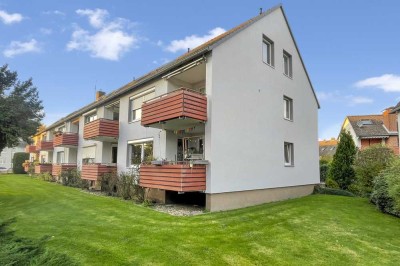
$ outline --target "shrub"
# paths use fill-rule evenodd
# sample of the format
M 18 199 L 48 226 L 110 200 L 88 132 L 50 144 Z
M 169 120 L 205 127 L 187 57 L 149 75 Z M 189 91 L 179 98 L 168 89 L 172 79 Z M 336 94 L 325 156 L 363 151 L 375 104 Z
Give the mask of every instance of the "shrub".
M 314 194 L 323 194 L 336 195 L 352 197 L 354 197 L 356 196 L 352 193 L 351 192 L 339 189 L 329 188 L 324 188 L 318 185 L 314 187 Z
M 389 213 L 400 217 L 400 158 L 395 158 L 392 162 L 387 168 L 383 170 L 379 176 L 374 179 L 374 187 L 371 196 L 371 202 L 375 204 L 380 211 L 384 212 Z
M 356 152 L 357 150 L 351 135 L 346 131 L 342 130 L 339 137 L 340 140 L 335 154 L 332 161 L 328 174 L 328 177 L 335 181 L 341 189 L 345 190 L 353 183 L 355 178 L 355 174 L 354 170 L 352 166 L 354 161 Z
M 327 178 L 325 182 L 325 185 L 330 188 L 338 189 L 339 188 L 339 184 L 338 186 L 337 182 L 330 178 Z
M 321 165 L 320 163 L 320 182 L 325 182 L 326 180 L 329 169 L 329 164 L 323 164 Z
M 118 178 L 118 174 L 115 172 L 111 173 L 107 173 L 103 175 L 99 178 L 100 183 L 101 191 L 106 193 L 107 195 L 112 196 L 117 196 L 117 190 Z
M 48 239 L 48 237 L 44 237 L 38 240 L 33 240 L 16 236 L 14 231 L 10 230 L 9 227 L 16 219 L 12 219 L 7 221 L 0 221 L 0 265 L 74 265 L 78 264 L 65 254 L 57 253 L 47 250 L 44 246 Z
M 23 167 L 23 163 L 27 160 L 29 160 L 29 154 L 24 152 L 17 152 L 19 153 L 15 153 L 13 157 L 13 173 L 18 174 L 26 174 L 26 173 Z
M 42 173 L 37 175 L 37 178 L 44 181 L 50 182 L 54 182 L 56 181 L 55 177 L 53 177 L 50 173 L 46 172 L 47 173 Z
M 361 151 L 359 151 L 356 157 L 354 165 L 356 176 L 355 186 L 360 196 L 364 196 L 369 197 L 372 191 L 374 185 L 373 181 L 376 176 L 389 165 L 392 160 L 394 155 L 392 150 L 389 148 L 378 144 L 369 147 Z
M 70 170 L 62 171 L 60 174 L 61 183 L 65 186 L 67 186 L 85 189 L 89 188 L 89 182 L 86 180 L 82 179 L 79 171 L 75 169 L 68 169 Z
M 399 216 L 400 214 L 395 212 L 394 207 L 394 200 L 389 195 L 388 189 L 389 185 L 386 179 L 382 174 L 374 179 L 374 185 L 373 190 L 371 194 L 370 201 L 374 204 L 375 204 L 378 209 L 383 212 Z
M 122 197 L 124 199 L 132 199 L 138 202 L 143 202 L 145 197 L 145 193 L 144 188 L 140 187 L 139 184 L 138 174 L 135 172 L 133 173 L 119 173 L 121 174 L 114 173 L 106 174 L 102 176 L 99 180 L 101 183 L 101 191 L 105 192 L 107 195 L 114 196 Z

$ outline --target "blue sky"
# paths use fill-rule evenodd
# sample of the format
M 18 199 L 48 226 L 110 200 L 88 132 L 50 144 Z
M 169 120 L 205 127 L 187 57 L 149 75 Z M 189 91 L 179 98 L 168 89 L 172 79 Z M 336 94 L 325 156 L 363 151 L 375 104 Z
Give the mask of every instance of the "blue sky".
M 194 46 L 217 34 L 229 29 L 258 14 L 259 7 L 267 9 L 281 2 L 260 0 L 236 1 L 164 1 L 160 0 L 134 1 L 123 0 L 105 1 L 43 1 L 0 1 L 0 65 L 7 63 L 12 70 L 17 70 L 21 79 L 33 78 L 44 104 L 46 115 L 44 122 L 48 124 L 93 101 L 95 88 L 109 92 L 186 52 L 185 47 Z M 400 1 L 312 1 L 284 0 L 283 6 L 321 104 L 319 115 L 319 138 L 336 137 L 345 115 L 379 113 L 385 108 L 396 104 L 400 99 L 400 36 L 399 32 L 400 18 Z

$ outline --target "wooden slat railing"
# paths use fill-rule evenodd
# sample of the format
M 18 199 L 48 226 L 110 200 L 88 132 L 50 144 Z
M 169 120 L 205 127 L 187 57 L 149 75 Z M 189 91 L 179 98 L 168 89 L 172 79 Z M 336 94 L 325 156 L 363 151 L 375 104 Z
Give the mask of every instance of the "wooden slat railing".
M 205 122 L 207 119 L 207 97 L 200 93 L 183 88 L 163 95 L 142 104 L 142 113 L 141 124 L 144 126 L 148 126 L 152 124 L 180 118 L 190 118 Z
M 84 125 L 84 139 L 95 139 L 101 137 L 105 137 L 118 138 L 119 136 L 119 121 L 101 118 L 88 123 Z

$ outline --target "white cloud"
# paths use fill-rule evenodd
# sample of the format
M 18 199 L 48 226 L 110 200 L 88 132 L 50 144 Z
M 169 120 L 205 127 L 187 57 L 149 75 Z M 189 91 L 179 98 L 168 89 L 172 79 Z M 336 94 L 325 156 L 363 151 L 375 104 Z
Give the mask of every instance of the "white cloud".
M 207 35 L 201 36 L 193 35 L 185 37 L 184 39 L 178 40 L 173 40 L 166 48 L 167 51 L 174 53 L 181 50 L 185 51 L 189 48 L 192 49 L 225 32 L 226 30 L 222 28 L 218 27 L 209 31 Z
M 132 34 L 128 33 L 126 30 L 132 25 L 129 20 L 118 18 L 108 23 L 106 20 L 109 11 L 100 9 L 92 10 L 87 9 L 83 10 L 79 9 L 76 13 L 83 16 L 87 16 L 90 24 L 95 30 L 95 32 L 90 32 L 77 26 L 72 35 L 71 39 L 66 46 L 68 51 L 76 50 L 85 51 L 90 53 L 92 57 L 110 60 L 117 61 L 138 42 L 138 38 Z
M 349 102 L 350 105 L 367 104 L 373 103 L 375 101 L 372 99 L 367 97 L 361 96 L 348 96 Z
M 89 20 L 89 23 L 95 28 L 101 28 L 104 24 L 104 20 L 107 18 L 109 14 L 107 10 L 101 9 L 89 10 L 91 9 L 78 9 L 77 11 L 76 9 L 76 13 L 82 16 L 87 16 Z
M 368 78 L 357 82 L 355 85 L 356 87 L 361 88 L 370 87 L 380 89 L 386 92 L 400 92 L 400 76 L 392 74 L 385 74 L 381 76 Z
M 317 96 L 320 101 L 327 101 L 337 103 L 344 103 L 350 106 L 353 106 L 361 104 L 367 104 L 372 103 L 375 101 L 372 99 L 364 96 L 354 95 L 343 95 L 340 91 L 336 90 L 337 91 L 329 92 L 317 92 Z
M 57 10 L 48 10 L 50 11 L 46 11 L 42 12 L 42 14 L 49 15 L 65 16 L 66 14 L 64 12 Z
M 46 28 L 40 28 L 40 32 L 45 35 L 49 35 L 52 34 L 53 30 L 52 32 L 52 29 Z
M 23 20 L 23 16 L 22 15 L 18 13 L 14 13 L 12 14 L 7 12 L 3 10 L 0 10 L 0 20 L 3 21 L 4 24 L 11 24 L 21 22 Z
M 40 48 L 38 42 L 34 39 L 29 40 L 31 41 L 26 42 L 12 41 L 8 47 L 8 48 L 3 51 L 3 55 L 10 58 L 15 56 L 18 55 L 26 53 L 31 53 L 40 52 Z

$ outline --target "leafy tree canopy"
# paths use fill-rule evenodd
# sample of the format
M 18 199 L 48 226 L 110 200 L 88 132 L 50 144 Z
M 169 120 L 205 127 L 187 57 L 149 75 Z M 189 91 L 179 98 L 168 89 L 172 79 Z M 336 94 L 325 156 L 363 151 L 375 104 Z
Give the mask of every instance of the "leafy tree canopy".
M 14 147 L 22 140 L 31 143 L 32 141 L 30 137 L 35 134 L 44 116 L 42 103 L 39 97 L 37 88 L 33 84 L 31 79 L 24 81 L 19 81 L 17 72 L 9 70 L 8 65 L 4 65 L 0 67 L 0 152 L 6 147 Z

